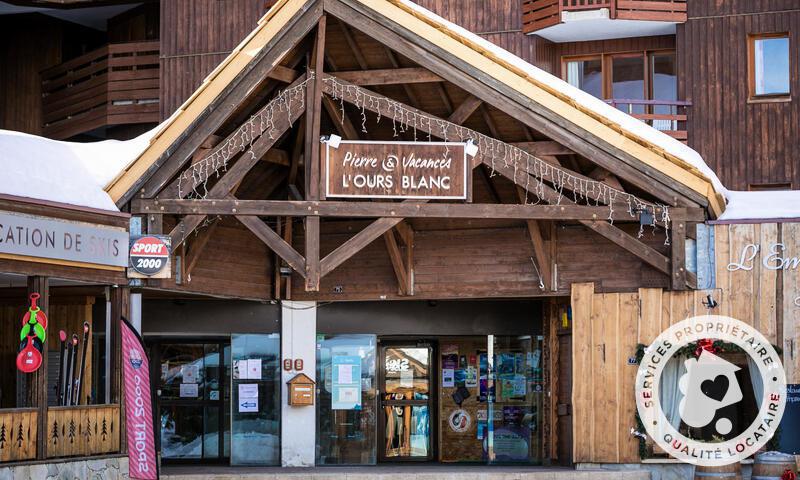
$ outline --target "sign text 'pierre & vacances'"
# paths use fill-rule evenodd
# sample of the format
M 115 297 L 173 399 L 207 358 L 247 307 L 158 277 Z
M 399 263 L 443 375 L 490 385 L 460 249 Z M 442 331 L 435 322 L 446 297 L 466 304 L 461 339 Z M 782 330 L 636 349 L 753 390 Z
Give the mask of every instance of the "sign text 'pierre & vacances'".
M 466 154 L 466 144 L 451 142 L 394 142 L 339 141 L 326 143 L 326 197 L 360 198 L 468 199 L 468 172 Z

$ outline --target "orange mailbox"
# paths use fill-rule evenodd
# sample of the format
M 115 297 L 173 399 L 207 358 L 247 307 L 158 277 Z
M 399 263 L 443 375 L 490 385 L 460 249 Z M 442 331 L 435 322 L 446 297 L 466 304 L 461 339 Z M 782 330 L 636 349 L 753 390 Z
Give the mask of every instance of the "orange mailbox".
M 310 406 L 314 405 L 314 399 L 315 395 L 314 388 L 315 382 L 306 375 L 302 373 L 298 373 L 297 375 L 287 382 L 289 389 L 289 405 L 296 406 Z

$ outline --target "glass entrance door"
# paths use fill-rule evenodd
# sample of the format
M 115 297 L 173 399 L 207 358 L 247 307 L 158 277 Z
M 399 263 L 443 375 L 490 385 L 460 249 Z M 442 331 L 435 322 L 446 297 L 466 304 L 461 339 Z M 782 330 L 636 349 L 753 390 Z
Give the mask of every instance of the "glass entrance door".
M 159 379 L 156 394 L 160 419 L 160 438 L 162 457 L 168 461 L 221 460 L 229 455 L 228 391 L 225 387 L 230 370 L 229 345 L 225 342 L 173 342 L 155 343 L 153 350 L 153 369 L 158 369 L 152 376 Z
M 428 345 L 398 345 L 382 346 L 380 360 L 381 372 L 379 389 L 381 422 L 379 422 L 381 443 L 379 447 L 379 458 L 384 461 L 425 461 L 433 458 L 433 450 L 431 414 L 434 410 L 431 393 L 433 368 L 432 361 L 432 347 Z

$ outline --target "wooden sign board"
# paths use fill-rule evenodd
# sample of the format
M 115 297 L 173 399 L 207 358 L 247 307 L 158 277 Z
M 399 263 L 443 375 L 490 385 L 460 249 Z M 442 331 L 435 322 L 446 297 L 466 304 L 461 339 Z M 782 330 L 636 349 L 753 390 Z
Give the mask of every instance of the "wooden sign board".
M 453 142 L 388 142 L 366 141 L 341 141 L 336 149 L 326 142 L 325 157 L 325 171 L 326 197 L 339 198 L 455 199 L 464 201 L 468 198 L 470 175 L 465 149 L 466 144 Z

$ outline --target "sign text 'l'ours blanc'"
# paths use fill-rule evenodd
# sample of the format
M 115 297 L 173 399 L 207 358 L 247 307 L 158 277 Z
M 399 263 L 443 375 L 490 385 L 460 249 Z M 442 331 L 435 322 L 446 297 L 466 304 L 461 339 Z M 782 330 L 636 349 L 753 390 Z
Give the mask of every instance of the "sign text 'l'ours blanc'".
M 469 175 L 464 143 L 446 142 L 395 142 L 339 141 L 337 146 L 326 144 L 326 197 L 373 198 L 467 199 Z

